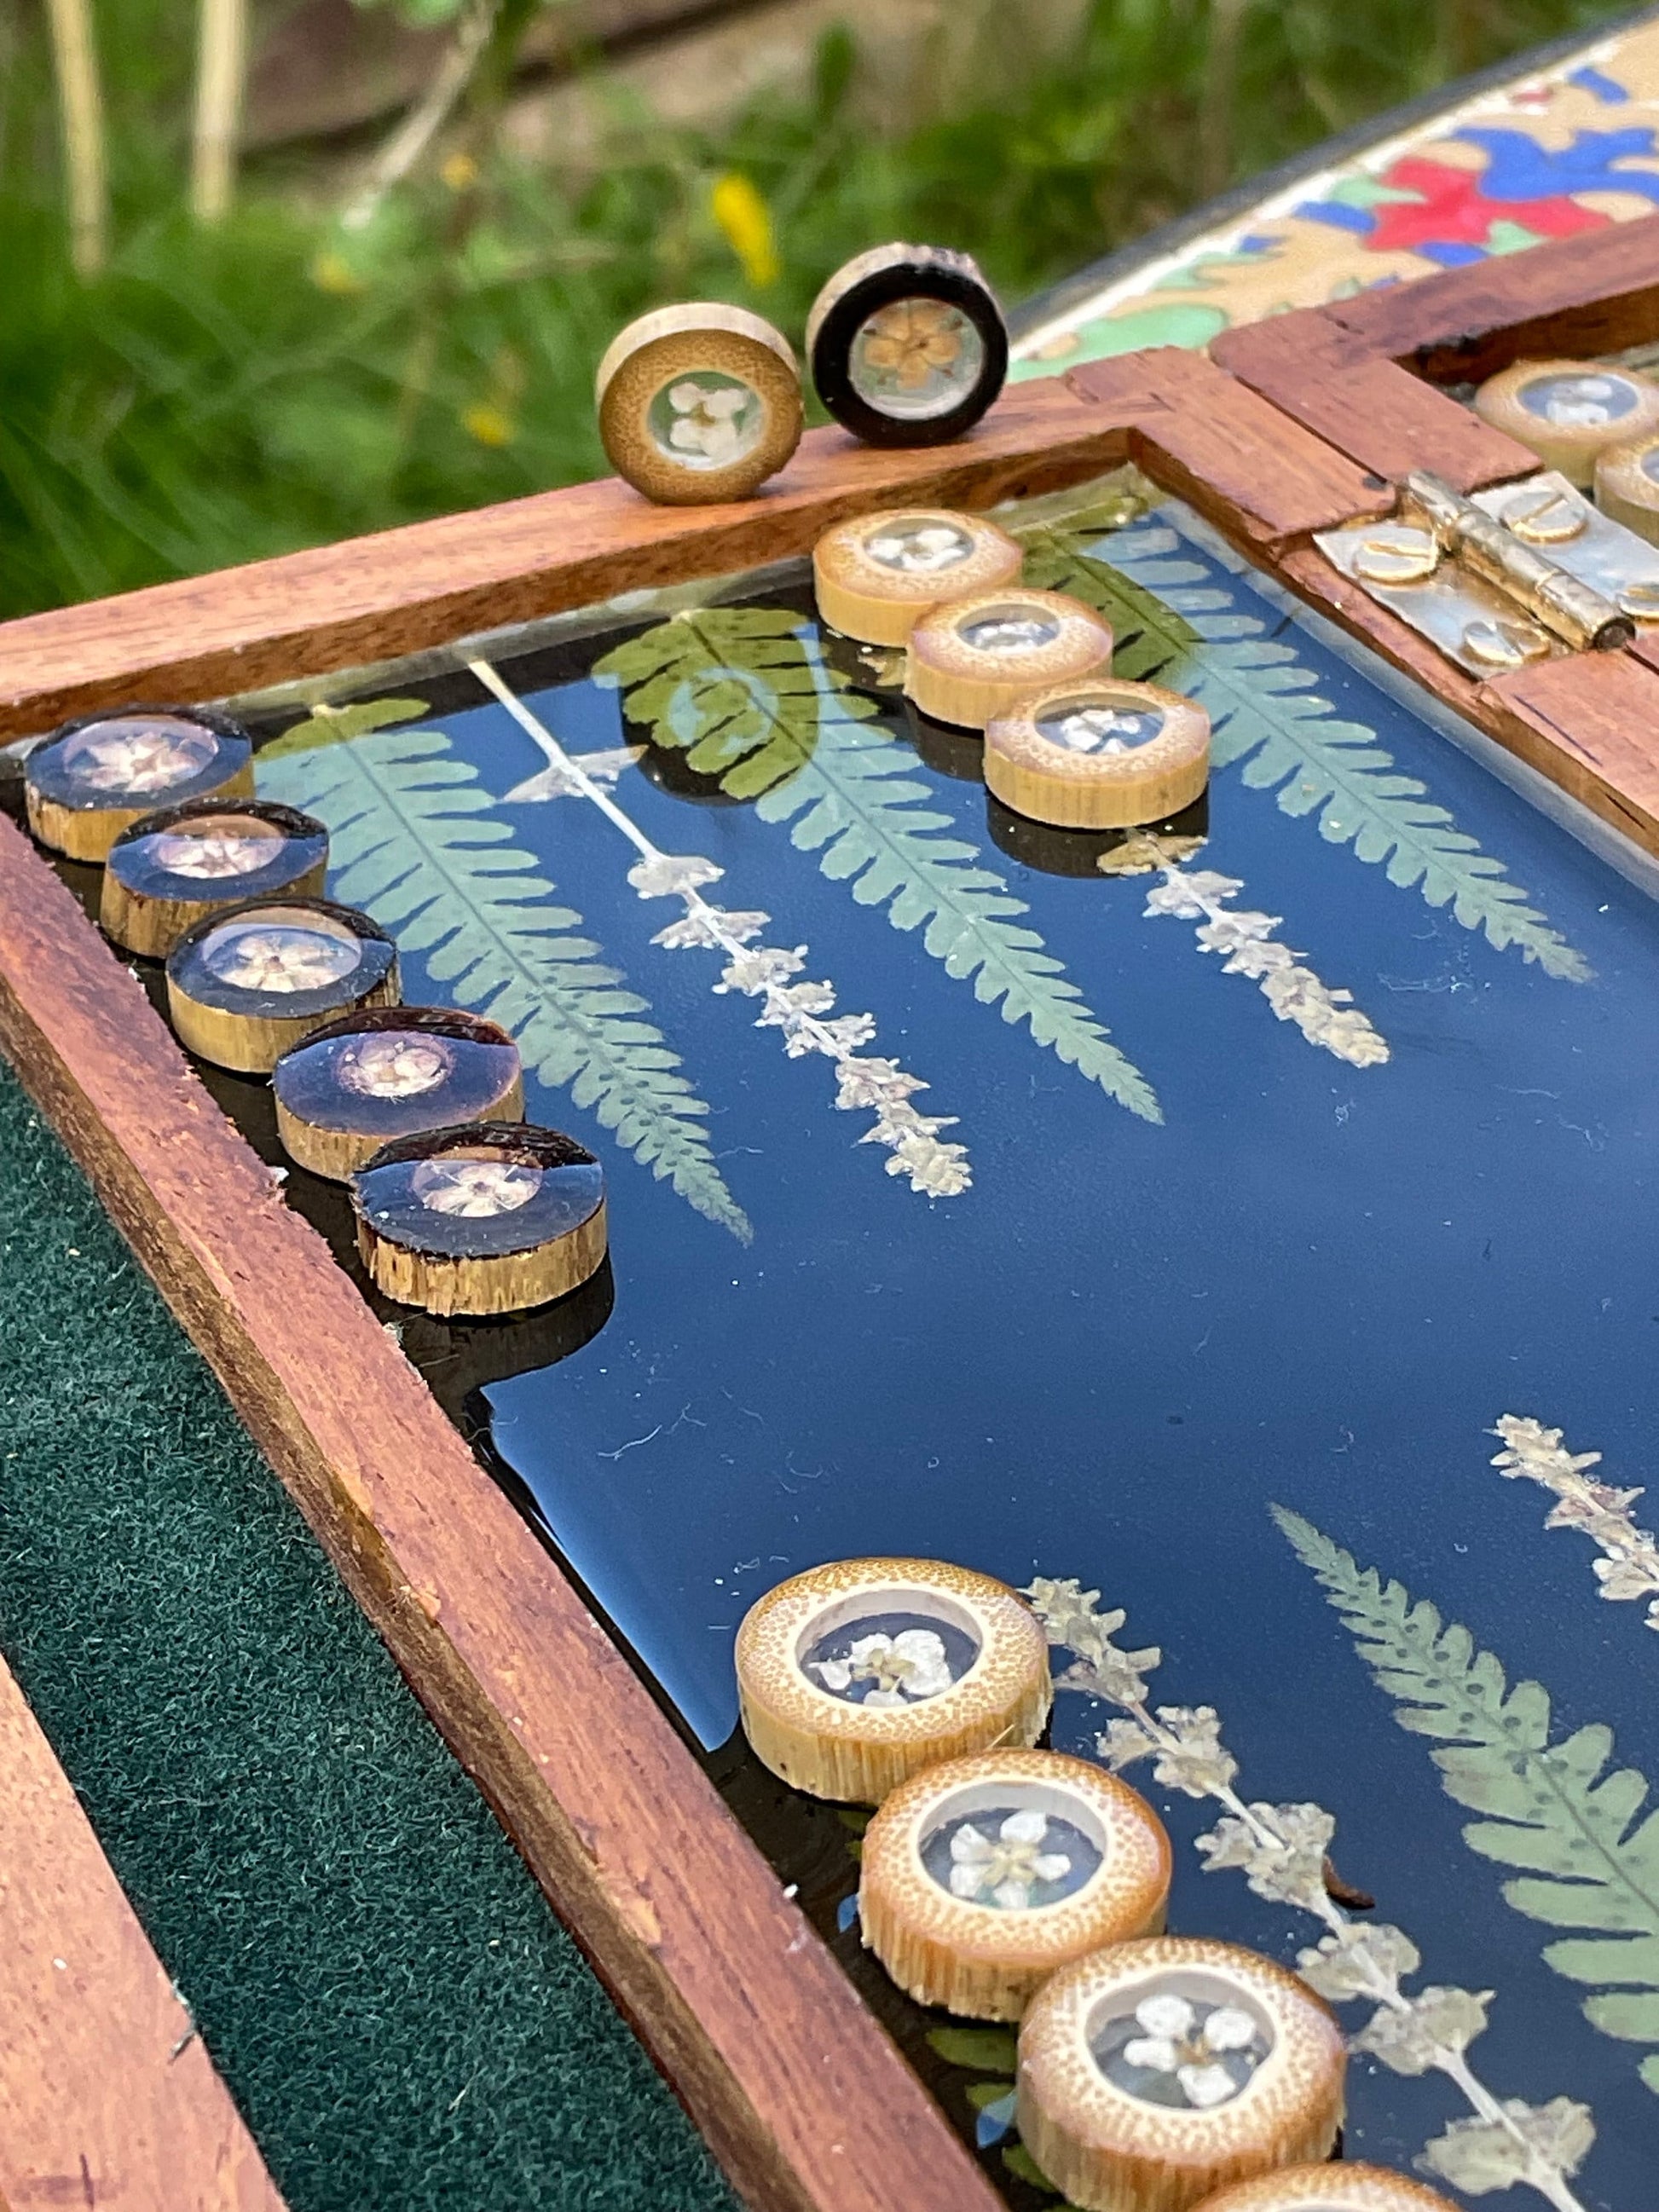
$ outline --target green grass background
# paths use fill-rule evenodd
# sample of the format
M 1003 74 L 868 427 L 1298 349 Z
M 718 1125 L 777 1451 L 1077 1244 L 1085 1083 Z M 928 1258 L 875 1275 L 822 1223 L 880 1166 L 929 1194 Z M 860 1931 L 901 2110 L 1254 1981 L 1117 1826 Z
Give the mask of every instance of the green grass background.
M 969 249 L 1015 301 L 1231 183 L 1461 72 L 1622 11 L 1598 0 L 1091 0 L 1074 48 L 1033 74 L 1020 57 L 1045 0 L 953 0 L 950 98 L 907 129 L 872 133 L 849 37 L 826 35 L 809 91 L 767 100 L 716 133 L 676 128 L 617 101 L 599 166 L 527 167 L 500 149 L 494 100 L 482 94 L 366 234 L 345 237 L 335 220 L 349 179 L 300 149 L 254 165 L 224 228 L 198 230 L 183 210 L 196 10 L 179 0 L 96 0 L 106 88 L 114 246 L 106 275 L 83 285 L 65 264 L 58 131 L 43 7 L 0 10 L 0 617 L 575 481 L 601 471 L 591 400 L 593 365 L 624 320 L 668 299 L 714 296 L 756 307 L 798 338 L 815 289 L 846 257 L 885 238 L 914 237 Z M 758 282 L 715 221 L 713 186 L 731 173 L 749 179 L 770 210 L 778 273 Z M 459 148 L 476 156 L 477 179 L 460 191 L 442 180 L 441 157 Z M 503 0 L 502 22 L 521 27 L 538 0 Z M 456 0 L 405 0 L 441 15 Z
M 554 1917 L 471 1782 L 452 1759 L 301 1519 L 74 1167 L 0 1062 L 0 1643 L 295 2212 L 725 2212 L 733 2201 L 709 2155 Z

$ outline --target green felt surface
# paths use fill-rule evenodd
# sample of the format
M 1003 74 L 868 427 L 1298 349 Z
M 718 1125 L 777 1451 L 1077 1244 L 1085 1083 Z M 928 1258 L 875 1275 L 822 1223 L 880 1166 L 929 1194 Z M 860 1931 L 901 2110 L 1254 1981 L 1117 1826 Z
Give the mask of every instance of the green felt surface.
M 293 2212 L 527 2212 L 533 2207 L 722 2212 L 734 2202 L 711 2158 L 549 1910 L 476 1790 L 452 1759 L 192 1349 L 3 1064 L 0 1066 L 0 1644 L 77 1789 L 118 1875 L 189 2005 Z

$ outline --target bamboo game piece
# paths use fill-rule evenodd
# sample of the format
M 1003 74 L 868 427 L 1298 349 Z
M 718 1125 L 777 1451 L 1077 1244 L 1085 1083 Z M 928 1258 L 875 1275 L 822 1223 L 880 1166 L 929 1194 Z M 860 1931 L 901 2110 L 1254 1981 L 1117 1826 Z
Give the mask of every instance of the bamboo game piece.
M 604 1173 L 593 1155 L 562 1133 L 522 1124 L 477 1122 L 409 1137 L 383 1146 L 350 1180 L 360 1257 L 375 1285 L 392 1298 L 441 1315 L 504 1315 L 540 1306 L 576 1288 L 598 1271 L 608 1249 Z
M 864 1942 L 902 1988 L 921 2002 L 981 2021 L 1018 2021 L 1041 1985 L 1058 1967 L 1113 1942 L 1162 1932 L 1170 1875 L 1170 1845 L 1159 1818 L 1134 1790 L 1095 1765 L 1047 1751 L 1000 1748 L 926 1767 L 887 1797 L 865 1833 L 858 1900 Z
M 323 1024 L 354 1008 L 396 1005 L 400 994 L 395 943 L 365 915 L 318 898 L 248 902 L 212 916 L 181 937 L 167 960 L 168 1009 L 175 1030 L 186 1048 L 213 1064 L 244 1073 L 270 1073 L 280 1056 Z
M 1295 2162 L 1326 2160 L 1335 2142 L 1344 2112 L 1345 2041 L 1339 2024 L 1324 2002 L 1287 1968 L 1235 1946 L 1208 1939 L 1159 1937 L 1110 1947 L 1060 1971 L 1036 1995 L 1020 2028 L 1017 2119 L 1024 2144 L 1048 2180 L 1083 2212 L 1186 2212 L 1222 2185 Z
M 1205 2199 L 1196 2212 L 1456 2212 L 1447 2197 L 1403 2174 L 1369 2163 L 1326 2160 L 1321 2163 L 1288 2166 L 1224 2189 Z
M 939 602 L 1017 582 L 1023 562 L 1023 549 L 988 520 L 943 509 L 914 508 L 882 511 L 835 527 L 818 540 L 813 553 L 814 586 L 820 618 L 831 629 L 863 642 L 896 647 L 906 644 L 918 619 Z
M 1590 362 L 1557 359 L 1519 362 L 1483 383 L 1474 398 L 1475 410 L 1488 424 L 1524 446 L 1581 489 L 1591 485 L 1598 457 L 1607 448 L 1659 432 L 1659 386 L 1636 373 Z
M 1102 829 L 1142 825 L 1167 819 L 1193 803 L 1206 787 L 1209 775 L 1210 721 L 1203 708 L 1162 687 L 1103 675 L 1080 684 L 1063 683 L 1024 696 L 991 720 L 986 732 L 984 773 L 988 789 L 1018 814 L 1063 829 Z
M 121 833 L 110 849 L 101 885 L 100 924 L 115 943 L 142 956 L 163 960 L 186 932 L 216 912 L 252 898 L 319 896 L 324 889 L 328 853 L 327 829 L 315 818 L 280 805 L 249 800 L 227 805 L 220 799 L 192 800 L 143 817 Z
M 763 319 L 741 308 L 714 303 L 696 303 L 659 309 L 638 319 L 618 335 L 601 360 L 595 380 L 599 430 L 606 454 L 618 474 L 647 498 L 662 505 L 698 505 L 745 500 L 789 460 L 800 439 L 804 419 L 798 367 L 788 341 Z
M 1046 1640 L 1034 1614 L 1009 1588 L 990 1578 L 942 1562 L 878 1558 L 830 1563 L 790 1578 L 756 1601 L 739 1628 L 736 1655 L 742 1723 L 755 1753 L 771 1771 L 808 1794 L 830 1800 L 877 1804 L 918 1769 L 999 1744 L 1028 1747 L 1042 1734 L 1052 1699 Z
M 1659 544 L 1659 427 L 1645 434 L 1603 449 L 1596 457 L 1594 489 L 1596 502 L 1605 514 L 1650 542 Z
M 252 798 L 252 741 L 234 720 L 205 709 L 131 708 L 83 716 L 64 725 L 28 755 L 23 771 L 28 825 L 41 843 L 70 859 L 101 864 L 120 833 L 158 807 L 203 798 Z
M 1113 640 L 1109 623 L 1083 603 L 1056 592 L 1007 587 L 973 593 L 938 607 L 918 621 L 911 635 L 905 693 L 921 711 L 942 722 L 982 731 L 992 719 L 1024 696 L 1046 687 L 1095 675 L 1109 668 Z
M 928 447 L 960 438 L 980 420 L 1004 387 L 1009 359 L 1006 326 L 994 292 L 970 257 L 945 249 L 892 243 L 857 255 L 826 282 L 809 313 L 805 343 L 812 380 L 823 404 L 837 421 L 866 443 L 890 447 Z
M 344 1181 L 387 1142 L 432 1130 L 473 1121 L 514 1122 L 523 1119 L 524 1097 L 520 1055 L 508 1032 L 486 1018 L 453 1009 L 398 1006 L 362 1009 L 325 1024 L 278 1060 L 272 1075 L 278 1134 L 284 1149 L 298 1165 L 328 1180 Z

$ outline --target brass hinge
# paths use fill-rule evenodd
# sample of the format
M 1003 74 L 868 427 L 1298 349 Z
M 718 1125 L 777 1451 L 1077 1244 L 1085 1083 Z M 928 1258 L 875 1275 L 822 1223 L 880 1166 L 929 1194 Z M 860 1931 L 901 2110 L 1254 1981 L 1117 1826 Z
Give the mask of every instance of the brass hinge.
M 1315 542 L 1337 568 L 1473 675 L 1488 677 L 1557 653 L 1614 649 L 1631 641 L 1640 623 L 1659 620 L 1659 549 L 1602 514 L 1564 477 L 1549 471 L 1468 497 L 1430 472 L 1413 473 L 1400 484 L 1395 518 L 1317 534 Z

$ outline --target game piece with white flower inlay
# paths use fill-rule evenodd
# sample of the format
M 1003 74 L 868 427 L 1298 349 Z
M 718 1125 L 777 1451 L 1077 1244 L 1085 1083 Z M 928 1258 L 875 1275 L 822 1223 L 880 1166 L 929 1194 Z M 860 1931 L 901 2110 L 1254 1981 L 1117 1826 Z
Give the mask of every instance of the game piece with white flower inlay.
M 131 708 L 87 715 L 63 726 L 28 755 L 23 772 L 28 826 L 42 844 L 71 859 L 101 864 L 118 835 L 154 810 L 198 799 L 252 796 L 252 742 L 238 723 L 208 708 Z
M 766 1767 L 798 1789 L 833 1801 L 878 1804 L 918 1769 L 1000 1743 L 1029 1747 L 1042 1732 L 1053 1696 L 1043 1632 L 1024 1601 L 1000 1582 L 945 1563 L 903 1559 L 866 1559 L 826 1564 L 782 1583 L 753 1605 L 739 1629 L 736 1656 L 742 1723 L 751 1746 Z
M 324 889 L 328 853 L 328 830 L 319 820 L 284 805 L 252 800 L 228 803 L 217 799 L 195 800 L 145 816 L 121 833 L 110 848 L 101 886 L 100 924 L 116 945 L 149 957 L 164 959 L 187 931 L 228 907 L 257 898 L 318 896 Z
M 923 447 L 949 442 L 972 428 L 1000 394 L 1007 374 L 1008 337 L 1000 305 L 975 263 L 967 255 L 945 249 L 894 244 L 868 250 L 847 263 L 822 289 L 809 314 L 805 345 L 814 386 L 829 413 L 865 442 L 889 447 Z
M 702 505 L 747 499 L 790 459 L 802 434 L 802 401 L 796 358 L 787 339 L 763 319 L 744 309 L 717 303 L 693 303 L 653 311 L 626 327 L 605 351 L 596 376 L 600 438 L 613 467 L 631 486 L 658 504 Z
M 272 1079 L 279 1137 L 289 1157 L 313 1174 L 342 1182 L 386 1143 L 427 1131 L 481 1121 L 514 1122 L 523 1117 L 524 1098 L 520 1054 L 507 1031 L 483 1017 L 453 1009 L 401 1006 L 359 1011 L 327 1024 L 278 1060 Z
M 1247 1950 L 1212 1939 L 1158 1937 L 1111 1946 L 1061 1969 L 1035 1997 L 1019 2031 L 1018 2122 L 1024 2146 L 1048 2179 L 1084 2212 L 1185 2212 L 1223 2185 L 1286 2164 L 1328 2157 L 1343 2119 L 1346 2051 L 1340 2027 L 1324 2002 L 1288 1969 Z
M 864 1941 L 908 1995 L 960 2015 L 984 2020 L 1018 2021 L 1042 1983 L 1060 1966 L 1109 1943 L 1161 1932 L 1170 1875 L 1170 1846 L 1160 1820 L 1136 1791 L 1094 1765 L 1047 1751 L 995 1749 L 927 1767 L 888 1796 L 864 1835 L 859 1903 Z
M 1487 422 L 1536 453 L 1547 467 L 1559 471 L 1577 487 L 1588 488 L 1594 479 L 1598 455 L 1608 447 L 1659 433 L 1659 388 L 1645 376 L 1592 361 L 1520 361 L 1485 382 L 1474 397 L 1474 409 Z
M 1013 811 L 1054 826 L 1072 829 L 1122 828 L 1168 820 L 1198 799 L 1208 781 L 1211 723 L 1203 708 L 1160 686 L 1099 676 L 1081 683 L 1064 682 L 1024 696 L 992 719 L 986 731 L 984 771 L 987 787 Z
M 1024 557 L 1022 549 L 994 524 L 977 517 L 938 508 L 885 510 L 838 525 L 819 538 L 813 553 L 814 583 L 820 618 L 832 629 L 866 643 L 898 647 L 906 643 L 917 621 L 930 609 L 946 600 L 1018 581 Z

